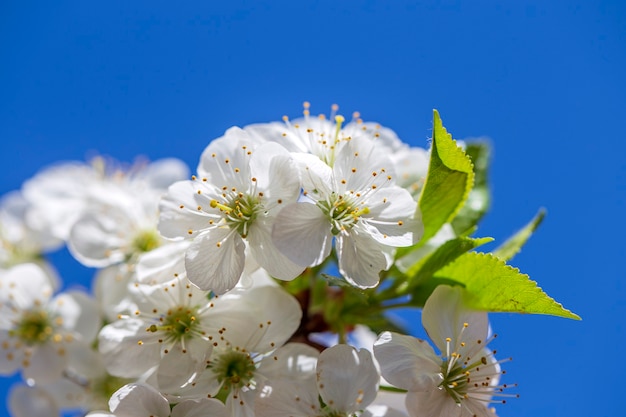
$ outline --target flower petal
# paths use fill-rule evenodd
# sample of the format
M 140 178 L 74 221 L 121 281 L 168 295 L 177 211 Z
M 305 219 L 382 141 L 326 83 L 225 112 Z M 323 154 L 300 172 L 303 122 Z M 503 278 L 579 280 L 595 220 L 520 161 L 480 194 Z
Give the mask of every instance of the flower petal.
M 283 280 L 291 280 L 301 274 L 305 268 L 293 262 L 285 255 L 276 248 L 272 239 L 270 219 L 262 218 L 258 218 L 251 227 L 247 238 L 252 256 L 271 276 Z
M 201 289 L 206 290 L 211 290 L 218 294 L 222 294 L 235 287 L 243 272 L 245 261 L 245 244 L 237 233 L 228 228 L 214 228 L 196 238 L 188 249 L 185 256 L 185 266 L 189 281 Z
M 349 345 L 339 344 L 324 350 L 320 355 L 317 366 L 319 392 L 324 402 L 332 409 L 340 412 L 351 413 L 363 409 L 373 401 L 377 393 L 380 376 L 370 352 L 365 349 L 357 350 Z
M 329 255 L 332 245 L 332 235 L 330 231 L 330 224 L 324 214 L 316 205 L 308 203 L 294 203 L 284 207 L 276 217 L 272 231 L 272 238 L 277 248 L 293 262 L 303 267 L 318 265 Z
M 13 387 L 10 392 L 7 404 L 12 417 L 46 417 L 59 415 L 58 407 L 51 395 L 44 390 L 36 386 L 32 387 L 20 384 Z
M 160 417 L 170 417 L 170 409 L 168 401 L 157 391 L 152 387 L 143 383 L 132 383 L 124 386 L 114 393 L 109 402 L 110 409 L 114 413 L 116 417 L 141 417 L 145 416 Z
M 387 261 L 383 253 L 379 243 L 372 239 L 371 235 L 354 227 L 350 232 L 338 236 L 336 240 L 336 248 L 340 272 L 346 279 L 350 283 L 360 288 L 371 288 L 376 286 L 379 281 L 379 273 L 387 267 Z
M 80 291 L 71 291 L 60 294 L 51 301 L 51 310 L 62 319 L 63 327 L 69 330 L 74 331 L 82 336 L 83 341 L 89 343 L 95 339 L 101 327 L 101 319 L 98 306 L 95 300 L 85 293 Z
M 147 332 L 145 321 L 131 318 L 116 321 L 103 327 L 98 336 L 98 349 L 103 356 L 108 373 L 116 376 L 133 378 L 138 377 L 161 360 L 160 346 L 156 339 L 160 337 L 155 333 Z M 147 342 L 149 338 L 154 339 L 152 343 Z
M 195 236 L 196 232 L 206 229 L 210 224 L 210 220 L 218 221 L 219 217 L 197 209 L 199 204 L 197 200 L 199 187 L 197 181 L 181 181 L 175 183 L 168 188 L 168 192 L 162 199 L 160 203 L 160 216 L 158 226 L 159 231 L 165 238 L 188 238 L 191 236 Z
M 465 356 L 472 356 L 482 348 L 488 336 L 489 328 L 487 313 L 471 310 L 464 306 L 462 298 L 463 290 L 459 287 L 453 287 L 445 285 L 439 285 L 429 297 L 424 306 L 422 314 L 422 323 L 429 336 L 441 352 L 445 353 L 447 348 L 446 338 L 450 338 L 450 348 Z M 462 341 L 466 346 L 461 346 Z
M 381 373 L 387 381 L 397 387 L 411 391 L 424 391 L 434 389 L 442 380 L 440 374 L 441 361 L 427 342 L 414 337 L 386 331 L 382 333 L 374 345 L 374 354 L 381 367 Z
M 186 400 L 179 403 L 172 409 L 171 417 L 205 417 L 209 416 L 214 417 L 226 417 L 228 416 L 225 405 L 217 399 L 202 398 L 195 400 Z

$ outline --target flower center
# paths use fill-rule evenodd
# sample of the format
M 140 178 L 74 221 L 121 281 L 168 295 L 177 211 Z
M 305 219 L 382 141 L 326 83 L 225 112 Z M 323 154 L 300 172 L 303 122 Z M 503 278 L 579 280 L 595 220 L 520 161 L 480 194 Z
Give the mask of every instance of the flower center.
M 467 386 L 470 381 L 470 372 L 465 369 L 460 363 L 455 360 L 459 357 L 453 355 L 452 358 L 443 361 L 441 368 L 443 376 L 443 380 L 440 385 L 457 403 L 460 403 L 467 393 Z
M 45 343 L 53 334 L 52 320 L 47 312 L 42 310 L 33 310 L 24 312 L 16 327 L 10 333 L 11 335 L 19 338 L 30 346 Z
M 265 210 L 258 197 L 242 193 L 225 196 L 225 202 L 221 203 L 216 200 L 212 200 L 210 204 L 212 208 L 218 208 L 224 215 L 226 222 L 232 229 L 236 229 L 243 239 L 247 236 L 250 226 L 256 219 L 259 213 Z
M 354 199 L 332 192 L 330 196 L 325 200 L 320 200 L 317 204 L 327 216 L 330 221 L 332 226 L 331 231 L 333 235 L 337 235 L 343 231 L 351 229 L 359 220 L 362 215 L 366 214 L 370 211 L 368 207 L 357 203 Z
M 181 307 L 168 311 L 165 317 L 160 318 L 161 324 L 159 325 L 154 324 L 147 328 L 147 330 L 154 333 L 155 332 L 161 331 L 166 333 L 168 340 L 176 342 L 180 341 L 189 335 L 193 335 L 199 333 L 199 323 L 196 317 L 197 315 L 197 308 Z
M 142 230 L 137 234 L 133 240 L 132 245 L 133 253 L 141 253 L 148 252 L 160 246 L 161 242 L 159 234 L 156 230 Z
M 244 352 L 234 350 L 230 350 L 219 355 L 209 366 L 216 375 L 218 382 L 223 383 L 225 388 L 229 389 L 236 388 L 240 388 L 249 384 L 256 370 L 256 366 L 250 355 Z

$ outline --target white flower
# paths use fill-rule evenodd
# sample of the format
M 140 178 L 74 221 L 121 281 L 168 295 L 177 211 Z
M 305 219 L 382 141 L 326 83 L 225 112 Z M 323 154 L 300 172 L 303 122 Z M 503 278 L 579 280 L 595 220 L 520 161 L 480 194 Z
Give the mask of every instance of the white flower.
M 288 152 L 278 145 L 269 143 L 258 147 L 242 129 L 232 128 L 223 137 L 211 142 L 204 152 L 198 170 L 198 176 L 191 181 L 178 182 L 171 186 L 166 197 L 162 200 L 159 230 L 165 237 L 193 239 L 193 243 L 187 251 L 185 264 L 189 280 L 200 288 L 221 294 L 235 287 L 240 278 L 246 263 L 246 241 L 253 259 L 273 276 L 283 280 L 291 280 L 301 273 L 304 268 L 292 262 L 275 248 L 271 238 L 271 228 L 278 208 L 297 200 L 300 194 L 300 183 L 297 170 Z
M 219 332 L 225 324 L 218 318 L 223 315 L 228 318 L 231 308 L 221 314 L 223 300 L 209 300 L 206 293 L 190 285 L 184 279 L 180 278 L 163 287 L 137 285 L 131 296 L 137 310 L 103 327 L 99 335 L 99 351 L 103 356 L 107 370 L 113 375 L 130 378 L 139 377 L 153 367 L 157 367 L 157 378 L 163 389 L 176 389 L 186 383 L 198 367 L 202 367 L 212 348 L 211 339 L 219 337 Z
M 91 210 L 78 219 L 72 227 L 68 239 L 68 247 L 73 256 L 84 265 L 92 267 L 103 267 L 127 261 L 134 264 L 139 256 L 160 246 L 162 241 L 157 229 L 158 214 L 156 208 L 158 200 L 154 195 L 131 194 L 129 190 L 109 190 L 109 196 L 112 200 L 110 204 L 98 204 L 93 206 Z
M 76 259 L 83 264 L 92 267 L 103 267 L 123 262 L 134 264 L 141 255 L 154 249 L 165 243 L 157 231 L 158 213 L 158 204 L 167 187 L 175 180 L 181 179 L 180 174 L 186 173 L 186 168 L 175 160 L 161 160 L 131 173 L 121 173 L 117 176 L 103 178 L 89 190 L 94 196 L 85 196 L 89 207 L 71 226 L 68 238 L 68 247 Z
M 365 349 L 358 350 L 348 345 L 340 344 L 327 349 L 320 354 L 317 362 L 315 375 L 306 372 L 296 377 L 295 371 L 290 377 L 272 379 L 264 388 L 256 404 L 256 417 L 288 416 L 301 417 L 334 416 L 387 416 L 398 415 L 386 407 L 380 406 L 370 409 L 369 406 L 376 397 L 380 376 L 376 365 L 369 351 Z
M 25 219 L 32 229 L 45 231 L 58 238 L 66 241 L 74 224 L 94 207 L 111 204 L 112 192 L 115 196 L 120 189 L 132 190 L 131 193 L 144 194 L 150 192 L 157 193 L 153 205 L 156 212 L 159 195 L 173 182 L 188 177 L 188 168 L 181 161 L 174 159 L 159 160 L 149 164 L 138 163 L 129 167 L 123 167 L 114 161 L 107 161 L 103 158 L 94 158 L 90 164 L 79 162 L 70 162 L 48 167 L 24 183 L 22 188 L 24 196 L 30 205 Z
M 276 246 L 294 262 L 302 266 L 319 265 L 330 253 L 333 237 L 335 241 L 339 270 L 349 283 L 362 288 L 375 287 L 379 281 L 379 272 L 389 267 L 389 260 L 386 254 L 390 247 L 408 246 L 414 244 L 421 237 L 423 226 L 420 220 L 415 218 L 417 204 L 406 190 L 394 185 L 390 161 L 378 154 L 370 141 L 353 139 L 346 142 L 339 152 L 332 168 L 313 155 L 301 155 L 297 158 L 303 165 L 303 190 L 305 196 L 313 202 L 299 202 L 288 205 L 279 212 L 272 233 Z
M 41 257 L 42 253 L 54 250 L 60 246 L 62 242 L 58 239 L 50 235 L 49 230 L 38 230 L 31 228 L 26 219 L 26 214 L 29 208 L 29 204 L 18 190 L 2 196 L 0 200 L 0 268 L 9 267 L 18 263 L 27 262 L 36 262 Z
M 421 192 L 427 175 L 429 164 L 429 151 L 423 148 L 406 146 L 390 155 L 392 161 L 396 170 L 397 176 L 397 184 L 402 187 L 408 190 L 417 202 Z
M 133 383 L 124 386 L 114 393 L 109 402 L 110 412 L 90 412 L 86 417 L 143 417 L 147 416 L 154 417 L 197 417 L 201 416 L 222 417 L 227 417 L 225 406 L 219 400 L 206 398 L 197 400 L 186 400 L 179 403 L 170 409 L 170 405 L 167 399 L 155 389 L 149 385 L 144 383 Z
M 462 290 L 456 287 L 438 286 L 425 304 L 422 316 L 423 326 L 441 353 L 439 357 L 427 342 L 410 336 L 389 332 L 382 333 L 374 347 L 375 356 L 380 364 L 383 377 L 392 384 L 407 391 L 406 406 L 411 416 L 429 417 L 446 416 L 471 417 L 494 417 L 496 412 L 489 406 L 494 403 L 502 403 L 506 401 L 492 398 L 513 396 L 501 393 L 508 386 L 500 384 L 501 368 L 492 351 L 485 348 L 490 339 L 487 313 L 472 311 L 464 307 L 462 301 Z
M 272 366 L 274 361 L 285 363 L 301 355 L 307 355 L 311 348 L 300 344 L 291 344 L 281 347 L 293 334 L 299 326 L 302 313 L 298 302 L 281 288 L 273 286 L 262 286 L 241 292 L 239 310 L 249 313 L 249 319 L 225 326 L 223 337 L 216 339 L 211 357 L 207 361 L 207 369 L 183 389 L 177 393 L 180 398 L 200 398 L 208 396 L 223 398 L 230 416 L 253 416 L 254 402 L 260 388 L 275 375 L 281 372 L 279 366 Z M 232 291 L 223 297 L 235 296 Z
M 23 377 L 43 382 L 59 379 L 72 358 L 72 351 L 93 342 L 100 326 L 100 319 L 95 302 L 85 294 L 78 291 L 63 293 L 52 298 L 53 292 L 49 279 L 41 268 L 35 264 L 20 264 L 7 271 L 0 271 L 0 374 L 8 375 L 21 368 Z
M 28 381 L 29 386 L 20 386 L 11 392 L 10 404 L 21 411 L 15 411 L 15 416 L 31 416 L 38 415 L 36 410 L 45 398 L 45 407 L 49 407 L 47 416 L 53 414 L 50 410 L 58 409 L 65 410 L 71 409 L 87 411 L 105 409 L 112 393 L 124 385 L 133 381 L 112 376 L 106 372 L 102 358 L 91 346 L 83 346 L 79 349 L 73 349 L 71 353 L 72 357 L 68 368 L 63 371 L 63 378 L 44 382 Z
M 12 387 L 8 397 L 7 405 L 12 417 L 47 417 L 59 415 L 59 408 L 52 395 L 45 390 L 36 386 L 32 387 L 24 384 L 19 384 Z
M 304 117 L 293 120 L 289 120 L 287 116 L 283 117 L 283 123 L 277 122 L 256 124 L 245 126 L 244 130 L 252 137 L 259 141 L 270 141 L 279 143 L 291 152 L 313 154 L 329 165 L 333 167 L 337 155 L 345 144 L 352 139 L 365 140 L 371 142 L 380 154 L 387 154 L 394 153 L 406 147 L 393 131 L 373 122 L 363 122 L 358 112 L 354 112 L 352 121 L 344 125 L 345 117 L 337 114 L 338 106 L 334 104 L 329 118 L 322 114 L 312 117 L 309 110 L 310 103 L 304 102 Z

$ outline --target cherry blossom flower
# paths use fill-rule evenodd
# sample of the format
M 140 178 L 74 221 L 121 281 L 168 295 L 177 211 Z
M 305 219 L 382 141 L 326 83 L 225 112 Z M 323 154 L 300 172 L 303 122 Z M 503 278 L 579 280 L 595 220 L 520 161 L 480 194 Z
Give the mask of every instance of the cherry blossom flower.
M 316 157 L 304 155 L 298 158 L 303 166 L 303 193 L 309 200 L 286 205 L 279 213 L 273 229 L 272 236 L 277 247 L 294 262 L 302 266 L 317 265 L 324 261 L 330 253 L 334 237 L 339 270 L 349 283 L 361 288 L 375 287 L 379 281 L 379 272 L 389 267 L 388 248 L 413 245 L 421 237 L 423 226 L 419 218 L 415 217 L 417 204 L 406 190 L 395 185 L 389 161 L 377 154 L 371 142 L 354 139 L 347 142 L 338 153 L 336 162 L 330 167 Z
M 189 284 L 182 277 L 172 281 L 166 286 L 145 286 L 137 284 L 131 296 L 137 309 L 127 315 L 120 315 L 117 320 L 103 327 L 98 336 L 100 352 L 103 356 L 106 368 L 111 374 L 121 377 L 136 378 L 141 376 L 152 368 L 157 367 L 157 378 L 163 389 L 176 389 L 185 384 L 198 367 L 202 367 L 212 348 L 211 340 L 218 337 L 225 323 L 218 319 L 221 315 L 229 319 L 231 309 L 223 312 L 223 300 L 209 300 L 206 293 Z
M 151 192 L 161 195 L 172 182 L 188 177 L 188 169 L 184 163 L 172 158 L 146 163 L 139 162 L 129 167 L 125 167 L 118 163 L 98 156 L 88 164 L 80 162 L 67 162 L 46 168 L 24 183 L 22 192 L 30 207 L 24 218 L 32 229 L 45 231 L 58 239 L 67 240 L 74 224 L 94 207 L 111 206 L 111 198 L 119 193 L 119 189 L 126 189 L 132 193 L 145 194 Z M 158 197 L 153 199 L 154 212 L 157 210 Z
M 258 390 L 262 388 L 266 382 L 282 372 L 283 368 L 277 364 L 292 363 L 297 357 L 310 356 L 311 347 L 300 344 L 290 343 L 283 346 L 299 326 L 302 313 L 296 300 L 279 287 L 271 286 L 263 286 L 241 291 L 248 296 L 240 298 L 239 311 L 249 312 L 249 319 L 240 321 L 235 325 L 227 326 L 223 336 L 214 340 L 214 347 L 211 355 L 206 362 L 206 370 L 198 374 L 195 379 L 177 392 L 170 393 L 181 399 L 209 397 L 216 397 L 224 401 L 230 416 L 254 416 L 254 405 Z M 234 292 L 230 292 L 222 297 L 231 297 Z
M 46 416 L 53 414 L 51 410 L 81 410 L 85 412 L 107 408 L 108 401 L 113 393 L 122 386 L 134 381 L 109 375 L 105 369 L 102 356 L 90 346 L 83 346 L 79 349 L 71 350 L 72 357 L 68 367 L 64 370 L 62 378 L 44 382 L 28 381 L 28 385 L 17 386 L 11 391 L 9 403 L 14 417 L 25 416 L 30 417 L 42 414 Z
M 358 112 L 352 113 L 352 121 L 345 124 L 346 120 L 344 116 L 337 114 L 339 107 L 333 104 L 329 118 L 322 114 L 315 116 L 310 115 L 310 103 L 304 102 L 303 117 L 291 120 L 287 116 L 283 116 L 283 123 L 279 122 L 264 123 L 248 125 L 243 128 L 252 137 L 261 142 L 268 141 L 277 142 L 291 152 L 297 153 L 312 154 L 332 167 L 342 147 L 349 141 L 353 139 L 370 141 L 381 155 L 394 153 L 403 150 L 407 147 L 398 137 L 394 131 L 374 122 L 363 122 Z
M 95 302 L 84 293 L 75 291 L 58 294 L 53 299 L 53 291 L 48 277 L 38 265 L 29 263 L 18 265 L 0 273 L 0 374 L 9 375 L 21 368 L 23 377 L 42 382 L 51 381 L 60 378 L 74 356 L 74 351 L 92 343 L 100 327 L 100 319 Z
M 149 385 L 144 383 L 133 383 L 124 386 L 114 393 L 109 402 L 110 412 L 96 411 L 87 414 L 87 417 L 143 417 L 147 416 L 156 417 L 194 417 L 201 416 L 224 417 L 228 416 L 224 404 L 218 400 L 205 398 L 196 400 L 185 400 L 171 407 L 166 397 Z
M 414 337 L 386 331 L 382 333 L 374 346 L 374 353 L 381 367 L 383 377 L 392 384 L 407 391 L 406 406 L 411 416 L 429 417 L 443 416 L 476 417 L 495 417 L 491 404 L 505 402 L 502 398 L 513 396 L 502 392 L 507 385 L 500 384 L 501 370 L 499 361 L 495 359 L 494 352 L 485 347 L 494 336 L 490 337 L 487 313 L 472 311 L 464 307 L 461 288 L 439 285 L 424 305 L 422 317 L 424 327 L 442 355 L 437 355 L 427 342 Z
M 298 172 L 288 152 L 278 145 L 270 143 L 258 147 L 242 129 L 232 128 L 223 137 L 213 141 L 204 151 L 198 169 L 198 176 L 191 181 L 184 181 L 173 184 L 162 201 L 159 230 L 165 237 L 194 239 L 186 254 L 186 268 L 189 280 L 200 288 L 221 294 L 235 287 L 241 276 L 246 262 L 246 243 L 248 243 L 251 257 L 274 277 L 284 280 L 291 280 L 301 273 L 305 266 L 295 264 L 276 249 L 271 238 L 271 230 L 278 208 L 297 200 L 300 194 L 300 185 Z
M 285 375 L 281 378 L 274 378 L 265 386 L 256 402 L 256 417 L 288 416 L 299 417 L 338 416 L 395 416 L 402 415 L 384 406 L 373 407 L 370 411 L 369 406 L 376 397 L 380 375 L 370 352 L 364 349 L 358 350 L 348 345 L 340 344 L 326 349 L 320 354 L 317 361 L 315 374 L 299 372 Z
M 52 236 L 48 230 L 37 230 L 32 228 L 26 220 L 26 214 L 29 208 L 29 203 L 20 191 L 14 191 L 3 196 L 0 200 L 0 268 L 6 268 L 19 263 L 32 262 L 42 263 L 41 254 L 60 248 L 62 241 Z

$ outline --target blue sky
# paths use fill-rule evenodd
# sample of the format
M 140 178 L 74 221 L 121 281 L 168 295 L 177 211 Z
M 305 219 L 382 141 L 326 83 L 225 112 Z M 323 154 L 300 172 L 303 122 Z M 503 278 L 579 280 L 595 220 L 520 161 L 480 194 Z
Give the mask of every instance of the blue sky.
M 313 113 L 326 112 L 336 102 L 347 115 L 358 109 L 365 120 L 374 120 L 395 130 L 401 138 L 417 146 L 427 146 L 434 108 L 438 109 L 447 128 L 457 138 L 489 136 L 494 148 L 492 169 L 493 205 L 478 234 L 503 240 L 545 206 L 548 217 L 513 264 L 536 280 L 551 295 L 584 318 L 581 322 L 542 316 L 492 315 L 493 326 L 500 336 L 493 346 L 514 361 L 508 364 L 507 382 L 517 382 L 521 398 L 499 408 L 500 416 L 610 416 L 619 414 L 624 361 L 619 358 L 626 334 L 623 318 L 626 314 L 624 220 L 626 193 L 626 27 L 626 3 L 619 1 L 306 1 L 164 2 L 160 1 L 56 2 L 3 1 L 0 10 L 0 194 L 16 189 L 42 166 L 61 160 L 83 160 L 99 152 L 129 162 L 136 156 L 181 158 L 194 169 L 204 146 L 232 126 L 280 119 L 283 114 L 298 116 L 303 100 L 311 101 Z M 54 256 L 67 283 L 87 283 L 91 275 L 62 253 Z M 8 385 L 2 380 L 2 396 Z

